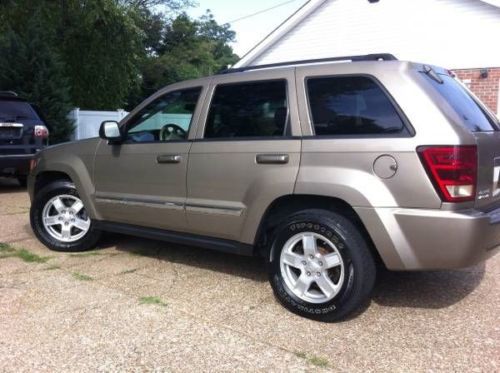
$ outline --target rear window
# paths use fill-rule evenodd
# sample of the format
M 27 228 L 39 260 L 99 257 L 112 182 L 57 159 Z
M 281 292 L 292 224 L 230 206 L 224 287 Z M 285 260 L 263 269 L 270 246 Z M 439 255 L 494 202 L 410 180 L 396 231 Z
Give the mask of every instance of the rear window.
M 388 97 L 377 83 L 372 78 L 361 76 L 351 76 L 347 77 L 333 77 L 307 78 L 307 85 L 312 120 L 316 136 L 357 135 L 370 135 L 397 134 L 405 130 L 404 123 Z
M 472 132 L 480 132 L 493 131 L 497 130 L 497 127 L 493 120 L 481 107 L 463 86 L 452 77 L 444 74 L 439 74 L 439 78 L 444 82 L 441 83 L 433 79 L 428 79 L 434 87 L 446 101 L 450 104 L 453 109 L 462 119 L 462 123 Z
M 7 120 L 30 119 L 35 120 L 39 119 L 36 113 L 29 103 L 21 101 L 0 100 L 0 119 Z

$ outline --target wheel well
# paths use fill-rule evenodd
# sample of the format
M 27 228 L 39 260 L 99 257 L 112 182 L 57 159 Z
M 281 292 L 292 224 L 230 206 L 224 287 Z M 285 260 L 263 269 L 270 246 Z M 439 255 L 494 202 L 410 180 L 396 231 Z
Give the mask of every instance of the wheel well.
M 46 186 L 55 181 L 72 181 L 70 177 L 65 173 L 57 171 L 47 171 L 41 173 L 37 175 L 35 183 L 34 193 L 36 196 L 36 193 Z
M 321 209 L 334 211 L 342 215 L 347 218 L 358 227 L 367 241 L 369 246 L 373 253 L 376 261 L 383 263 L 381 258 L 365 226 L 351 205 L 341 199 L 332 197 L 309 195 L 288 195 L 279 198 L 272 202 L 265 212 L 258 229 L 255 244 L 256 255 L 266 256 L 269 248 L 268 241 L 274 229 L 282 220 L 291 214 L 306 209 Z

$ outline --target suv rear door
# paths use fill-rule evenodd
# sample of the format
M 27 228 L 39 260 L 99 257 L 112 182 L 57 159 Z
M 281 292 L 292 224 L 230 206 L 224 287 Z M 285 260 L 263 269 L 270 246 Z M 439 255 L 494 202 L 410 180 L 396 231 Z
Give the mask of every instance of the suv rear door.
M 252 244 L 261 218 L 272 201 L 283 195 L 292 194 L 299 167 L 301 146 L 300 134 L 295 91 L 294 68 L 284 70 L 235 73 L 215 77 L 210 87 L 204 109 L 205 121 L 201 123 L 190 151 L 187 183 L 188 193 L 186 204 L 186 214 L 190 232 Z

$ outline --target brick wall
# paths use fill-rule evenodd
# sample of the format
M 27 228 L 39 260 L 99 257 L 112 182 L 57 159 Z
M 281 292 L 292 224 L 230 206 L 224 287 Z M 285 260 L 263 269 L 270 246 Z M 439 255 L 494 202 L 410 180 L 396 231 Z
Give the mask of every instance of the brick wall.
M 500 68 L 488 68 L 488 78 L 481 78 L 481 69 L 468 69 L 454 70 L 458 77 L 468 85 L 469 87 L 493 112 L 498 114 L 498 108 L 500 76 Z

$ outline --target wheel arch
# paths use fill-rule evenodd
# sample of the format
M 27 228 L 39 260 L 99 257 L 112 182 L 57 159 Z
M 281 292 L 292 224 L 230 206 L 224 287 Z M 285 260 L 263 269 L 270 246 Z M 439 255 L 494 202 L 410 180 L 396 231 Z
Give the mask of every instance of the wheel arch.
M 71 178 L 67 173 L 59 171 L 44 171 L 37 174 L 35 179 L 33 191 L 34 195 L 35 195 L 41 190 L 48 185 L 54 182 L 59 181 L 65 181 L 74 182 Z
M 92 184 L 90 179 L 90 175 L 86 172 L 86 168 L 82 168 L 84 172 L 78 172 L 65 165 L 59 165 L 63 167 L 57 167 L 57 165 L 53 165 L 53 167 L 47 167 L 34 175 L 32 194 L 32 198 L 36 198 L 36 194 L 45 187 L 53 182 L 62 181 L 67 181 L 72 182 L 77 190 L 80 197 L 84 203 L 89 216 L 94 219 L 98 219 L 98 216 L 94 205 L 89 190 L 93 190 Z
M 268 242 L 272 233 L 274 228 L 287 216 L 293 213 L 306 209 L 320 209 L 334 211 L 342 215 L 347 218 L 360 229 L 377 261 L 377 262 L 384 263 L 371 237 L 362 220 L 350 204 L 344 200 L 339 198 L 328 196 L 300 194 L 295 194 L 291 195 L 284 195 L 274 200 L 267 208 L 259 224 L 254 243 L 254 254 L 265 257 L 270 254 Z

